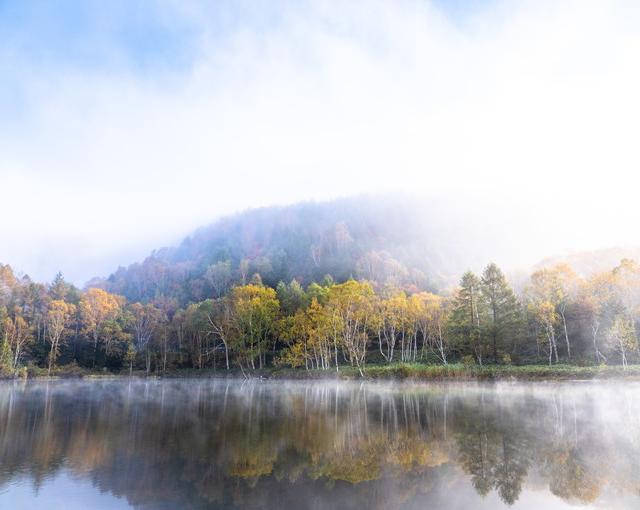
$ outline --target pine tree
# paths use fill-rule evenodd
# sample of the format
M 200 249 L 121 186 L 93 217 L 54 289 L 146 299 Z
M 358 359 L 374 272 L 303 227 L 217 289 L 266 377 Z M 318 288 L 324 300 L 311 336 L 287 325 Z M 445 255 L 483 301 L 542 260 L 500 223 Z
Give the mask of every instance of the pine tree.
M 12 364 L 12 353 L 11 348 L 6 338 L 2 338 L 0 341 L 0 372 L 7 370 L 11 370 Z
M 5 320 L 7 319 L 7 312 L 5 307 L 0 306 L 0 373 L 4 371 L 10 371 L 12 367 L 12 362 L 13 358 L 11 348 L 9 344 L 6 332 L 4 329 Z
M 462 354 L 472 353 L 480 365 L 482 365 L 484 353 L 483 336 L 483 325 L 485 321 L 486 303 L 480 289 L 482 281 L 473 273 L 469 271 L 462 276 L 459 288 L 454 299 L 450 321 L 450 330 Z
M 491 263 L 485 269 L 482 276 L 480 288 L 487 307 L 486 327 L 485 332 L 491 345 L 493 360 L 497 364 L 499 352 L 507 347 L 508 337 L 517 336 L 519 317 L 519 306 L 515 295 L 502 272 L 495 263 Z
M 66 300 L 71 287 L 65 280 L 63 274 L 59 271 L 55 276 L 53 281 L 50 286 L 49 291 L 51 297 L 55 300 Z

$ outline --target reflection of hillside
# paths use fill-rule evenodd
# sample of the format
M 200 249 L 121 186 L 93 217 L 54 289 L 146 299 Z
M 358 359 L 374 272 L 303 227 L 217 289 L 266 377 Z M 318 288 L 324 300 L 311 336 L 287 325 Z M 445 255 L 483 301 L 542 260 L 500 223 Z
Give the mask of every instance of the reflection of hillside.
M 270 508 L 305 494 L 304 503 L 297 500 L 296 507 L 321 508 L 332 500 L 345 508 L 410 506 L 425 496 L 430 503 L 448 486 L 466 477 L 480 496 L 495 491 L 507 505 L 516 501 L 530 477 L 567 502 L 585 503 L 597 500 L 606 487 L 636 495 L 640 486 L 640 453 L 637 406 L 628 400 L 611 402 L 612 418 L 599 414 L 599 397 L 577 392 L 568 396 L 515 394 L 487 391 L 398 390 L 344 385 L 293 385 L 285 387 L 262 384 L 240 386 L 238 382 L 142 383 L 117 382 L 78 386 L 64 383 L 0 389 L 0 483 L 5 484 L 19 474 L 28 472 L 36 483 L 63 468 L 78 476 L 89 477 L 101 489 L 126 498 L 133 504 L 155 509 L 172 504 L 186 508 L 217 507 Z

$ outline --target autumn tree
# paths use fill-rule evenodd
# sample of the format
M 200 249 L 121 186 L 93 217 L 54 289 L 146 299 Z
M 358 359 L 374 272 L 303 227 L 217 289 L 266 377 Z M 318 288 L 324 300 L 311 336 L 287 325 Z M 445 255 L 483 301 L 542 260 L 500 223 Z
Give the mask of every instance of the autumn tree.
M 152 304 L 133 303 L 129 308 L 132 315 L 132 327 L 134 334 L 135 347 L 137 352 L 145 352 L 145 361 L 146 373 L 149 374 L 150 370 L 151 362 L 150 343 L 154 335 L 159 335 L 159 329 L 166 319 L 162 311 Z
M 93 339 L 93 365 L 95 368 L 99 340 L 105 343 L 105 351 L 109 353 L 112 337 L 106 334 L 105 327 L 109 321 L 114 321 L 120 310 L 123 303 L 123 298 L 116 296 L 98 288 L 90 288 L 84 294 L 79 304 L 79 309 L 85 332 Z
M 557 340 L 558 336 L 558 327 L 561 323 L 561 315 L 558 311 L 560 305 L 564 298 L 563 287 L 557 271 L 548 268 L 544 268 L 532 273 L 531 282 L 526 291 L 528 298 L 528 309 L 531 315 L 544 333 L 548 346 L 549 365 L 555 359 L 556 364 L 559 360 Z M 566 336 L 568 355 L 570 354 L 570 343 Z
M 631 354 L 635 354 L 638 349 L 638 344 L 634 327 L 632 322 L 626 315 L 620 314 L 614 318 L 613 322 L 606 335 L 607 343 L 611 350 L 619 355 L 621 364 L 626 371 L 628 364 L 628 359 Z
M 255 369 L 257 360 L 259 369 L 266 365 L 266 356 L 268 349 L 268 343 L 274 331 L 276 318 L 279 311 L 279 303 L 274 289 L 261 285 L 249 284 L 247 285 L 233 288 L 230 295 L 233 313 L 232 317 L 237 334 L 233 339 L 233 350 L 237 353 L 240 366 Z
M 625 313 L 634 330 L 636 329 L 636 324 L 640 318 L 640 265 L 635 261 L 628 259 L 623 259 L 619 265 L 612 272 L 615 284 L 616 296 L 624 308 Z
M 0 306 L 8 306 L 18 284 L 18 280 L 15 275 L 10 265 L 0 264 Z
M 423 341 L 423 351 L 428 348 L 445 366 L 448 362 L 449 344 L 447 330 L 447 326 L 449 319 L 449 311 L 445 299 L 441 296 L 426 292 L 422 292 L 411 296 L 411 302 L 414 303 L 413 307 L 417 312 L 417 320 L 416 325 L 418 330 L 421 334 Z
M 218 339 L 223 346 L 225 357 L 225 366 L 228 371 L 230 368 L 230 345 L 237 332 L 233 318 L 233 312 L 232 301 L 228 296 L 211 302 L 211 309 L 207 311 L 207 319 L 214 337 Z
M 137 353 L 134 343 L 131 341 L 127 343 L 127 348 L 124 357 L 125 364 L 126 362 L 129 367 L 129 374 L 131 377 L 133 370 L 133 365 L 136 359 Z
M 404 362 L 405 354 L 405 350 L 406 336 L 408 324 L 408 302 L 406 294 L 401 291 L 391 291 L 391 295 L 378 301 L 375 309 L 376 313 L 371 316 L 370 324 L 375 326 L 378 338 L 379 349 L 381 354 L 387 362 L 393 363 L 396 346 L 399 342 L 401 350 L 401 358 Z
M 230 259 L 223 261 L 219 261 L 214 264 L 209 266 L 206 271 L 204 277 L 213 290 L 213 296 L 216 298 L 220 297 L 226 293 L 231 283 L 233 277 L 231 263 Z
M 593 274 L 583 285 L 579 293 L 579 300 L 584 311 L 583 321 L 587 324 L 590 333 L 594 359 L 596 363 L 607 362 L 606 356 L 603 352 L 602 339 L 607 327 L 610 323 L 615 307 L 615 278 L 611 271 Z
M 293 367 L 304 365 L 306 369 L 314 368 L 326 370 L 330 368 L 333 362 L 332 349 L 332 325 L 327 307 L 321 305 L 316 298 L 312 298 L 310 305 L 305 309 L 300 309 L 292 316 L 284 317 L 281 321 L 281 336 L 287 343 L 287 347 L 283 352 L 280 358 L 280 362 Z
M 182 321 L 182 331 L 180 332 L 184 347 L 191 362 L 192 367 L 200 369 L 204 368 L 209 359 L 214 353 L 214 339 L 212 338 L 209 320 L 211 300 L 198 303 L 192 303 L 185 309 L 183 314 L 176 314 L 178 319 Z
M 567 317 L 567 310 L 575 301 L 579 286 L 578 278 L 570 267 L 565 264 L 560 264 L 552 267 L 540 269 L 532 274 L 531 283 L 527 290 L 530 300 L 531 307 L 534 317 L 542 321 L 541 324 L 551 345 L 556 362 L 558 361 L 558 351 L 557 342 L 560 331 L 565 341 L 567 358 L 571 359 L 571 345 Z
M 9 346 L 12 354 L 12 369 L 17 369 L 25 348 L 33 339 L 28 323 L 23 316 L 17 312 L 12 315 L 5 318 L 3 327 L 6 344 Z
M 64 341 L 68 327 L 75 314 L 76 308 L 73 304 L 67 303 L 59 298 L 50 302 L 47 318 L 47 324 L 48 340 L 50 344 L 50 348 L 48 364 L 48 374 L 50 374 L 59 352 L 60 345 Z
M 368 326 L 373 310 L 372 305 L 373 289 L 369 283 L 349 280 L 346 283 L 330 286 L 327 302 L 328 312 L 331 318 L 331 324 L 334 343 L 334 356 L 337 370 L 339 365 L 338 358 L 338 347 L 342 346 L 349 363 L 357 368 L 360 374 L 364 375 L 364 362 L 369 341 L 368 332 Z
M 558 361 L 558 354 L 556 333 L 556 329 L 559 322 L 559 318 L 554 305 L 550 301 L 544 300 L 538 300 L 534 299 L 529 303 L 528 308 L 529 312 L 536 322 L 542 328 L 543 336 L 546 340 L 548 347 L 548 362 L 551 366 L 554 356 L 556 364 Z

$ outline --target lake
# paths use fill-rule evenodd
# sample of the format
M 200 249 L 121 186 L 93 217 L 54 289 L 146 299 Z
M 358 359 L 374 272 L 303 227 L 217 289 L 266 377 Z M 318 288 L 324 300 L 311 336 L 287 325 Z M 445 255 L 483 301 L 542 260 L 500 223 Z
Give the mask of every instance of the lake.
M 218 380 L 115 380 L 0 383 L 0 508 L 23 509 L 234 509 L 491 509 L 640 508 L 640 382 L 493 384 L 395 384 L 386 383 Z

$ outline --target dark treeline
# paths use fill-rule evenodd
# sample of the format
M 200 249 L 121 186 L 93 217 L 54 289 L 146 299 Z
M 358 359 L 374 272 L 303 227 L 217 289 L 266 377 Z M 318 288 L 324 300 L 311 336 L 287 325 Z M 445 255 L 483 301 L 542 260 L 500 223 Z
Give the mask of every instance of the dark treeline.
M 124 297 L 94 286 L 82 291 L 67 283 L 60 274 L 48 285 L 33 282 L 27 277 L 17 278 L 9 266 L 0 266 L 0 365 L 4 374 L 26 373 L 27 368 L 53 370 L 62 365 L 115 371 L 140 370 L 157 373 L 179 368 L 240 369 L 243 373 L 276 365 L 334 371 L 349 365 L 363 373 L 368 363 L 420 362 L 446 364 L 459 361 L 467 365 L 549 363 L 618 364 L 624 367 L 638 359 L 637 325 L 640 318 L 640 266 L 627 258 L 611 270 L 582 279 L 564 264 L 535 271 L 523 291 L 516 294 L 497 265 L 489 264 L 480 276 L 466 272 L 455 290 L 439 295 L 407 285 L 400 286 L 367 279 L 336 282 L 329 276 L 304 287 L 295 280 L 272 287 L 263 283 L 259 273 L 239 275 L 247 282 L 223 287 L 213 297 L 181 306 L 175 297 L 162 295 L 145 303 L 129 301 Z M 233 278 L 242 270 L 227 266 Z

